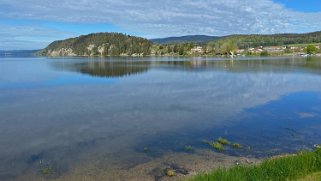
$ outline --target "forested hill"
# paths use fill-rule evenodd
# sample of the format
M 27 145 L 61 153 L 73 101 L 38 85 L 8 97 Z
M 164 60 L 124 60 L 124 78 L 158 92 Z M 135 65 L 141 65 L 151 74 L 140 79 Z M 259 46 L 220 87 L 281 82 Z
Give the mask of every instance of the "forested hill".
M 149 55 L 152 44 L 152 42 L 146 39 L 138 37 L 131 36 L 119 33 L 96 33 L 94 34 L 85 35 L 78 37 L 64 40 L 56 41 L 52 43 L 47 47 L 43 50 L 39 52 L 40 55 L 51 56 L 120 56 L 122 55 L 127 56 L 131 56 L 135 55 L 140 56 L 145 55 Z
M 301 34 L 285 34 L 263 35 L 234 35 L 226 36 L 216 40 L 209 42 L 209 45 L 217 45 L 227 43 L 231 43 L 235 44 L 238 48 L 245 48 L 261 46 L 277 46 L 295 44 L 303 44 L 316 43 L 320 43 L 321 41 L 321 31 L 316 32 Z
M 183 55 L 191 55 L 195 53 L 192 49 L 200 45 L 202 49 L 198 54 L 223 54 L 240 49 L 244 49 L 246 50 L 260 46 L 280 46 L 294 44 L 304 44 L 321 43 L 321 31 L 317 32 L 300 34 L 285 34 L 263 35 L 233 35 L 221 37 L 199 36 L 189 36 L 164 39 L 153 40 L 154 42 L 143 38 L 117 33 L 101 33 L 91 34 L 73 38 L 53 42 L 38 54 L 48 56 L 131 56 L 160 55 L 164 56 Z M 207 42 L 210 38 L 213 41 Z
M 204 44 L 209 43 L 207 42 L 215 40 L 219 38 L 221 38 L 216 36 L 198 35 L 189 35 L 187 36 L 176 37 L 160 38 L 156 39 L 152 39 L 150 40 L 154 43 L 161 44 L 167 44 L 184 43 L 189 43 Z

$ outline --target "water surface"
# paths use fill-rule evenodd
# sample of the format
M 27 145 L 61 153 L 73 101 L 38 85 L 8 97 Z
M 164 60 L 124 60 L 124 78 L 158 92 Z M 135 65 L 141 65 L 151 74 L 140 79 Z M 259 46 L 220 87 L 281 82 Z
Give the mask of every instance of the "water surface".
M 219 137 L 224 137 L 232 141 L 244 144 L 244 149 L 236 150 L 228 147 L 224 154 L 235 156 L 264 158 L 273 155 L 293 152 L 303 149 L 312 149 L 314 144 L 321 143 L 321 59 L 282 58 L 257 58 L 234 60 L 203 58 L 35 58 L 0 58 L 0 161 L 0 180 L 8 180 L 45 179 L 52 180 L 64 178 L 66 174 L 74 174 L 74 167 L 83 166 L 88 170 L 91 162 L 99 163 L 90 169 L 107 171 L 113 169 L 125 170 L 150 162 L 164 158 L 168 154 L 185 152 L 184 147 L 189 144 L 195 149 L 216 151 L 203 142 L 205 140 L 212 141 Z M 48 169 L 50 173 L 43 173 Z

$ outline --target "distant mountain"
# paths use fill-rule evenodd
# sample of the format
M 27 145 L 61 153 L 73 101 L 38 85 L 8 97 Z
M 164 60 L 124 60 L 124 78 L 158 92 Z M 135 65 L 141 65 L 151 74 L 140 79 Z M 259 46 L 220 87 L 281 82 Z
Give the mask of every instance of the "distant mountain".
M 190 36 L 172 37 L 164 38 L 152 39 L 150 40 L 154 43 L 161 44 L 169 44 L 180 43 L 184 43 L 188 42 L 195 43 L 204 44 L 210 42 L 208 41 L 213 41 L 220 38 L 221 37 L 216 36 L 198 35 L 188 35 Z
M 29 57 L 37 55 L 35 54 L 40 50 L 0 50 L 0 57 Z

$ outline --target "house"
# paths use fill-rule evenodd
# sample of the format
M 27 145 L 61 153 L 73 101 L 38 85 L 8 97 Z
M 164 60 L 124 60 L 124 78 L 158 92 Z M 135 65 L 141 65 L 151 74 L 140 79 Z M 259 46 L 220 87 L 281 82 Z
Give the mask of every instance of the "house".
M 204 53 L 204 51 L 203 47 L 199 46 L 192 48 L 191 51 L 192 54 L 200 54 Z
M 261 46 L 254 48 L 249 48 L 249 52 L 256 54 L 263 52 L 263 50 Z
M 245 52 L 245 49 L 239 49 L 235 52 L 238 54 L 241 54 Z
M 300 48 L 301 47 L 297 47 L 293 46 L 289 48 L 292 50 L 299 50 Z
M 274 53 L 283 52 L 285 49 L 286 51 L 286 46 L 266 46 L 268 47 L 263 47 L 263 50 L 269 52 L 276 52 Z

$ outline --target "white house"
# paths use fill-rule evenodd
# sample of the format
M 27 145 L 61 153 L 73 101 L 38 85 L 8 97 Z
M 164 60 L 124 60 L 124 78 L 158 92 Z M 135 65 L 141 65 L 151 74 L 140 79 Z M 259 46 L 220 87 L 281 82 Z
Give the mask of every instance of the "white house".
M 204 53 L 204 49 L 200 46 L 199 46 L 192 48 L 191 51 L 193 54 L 200 54 Z

